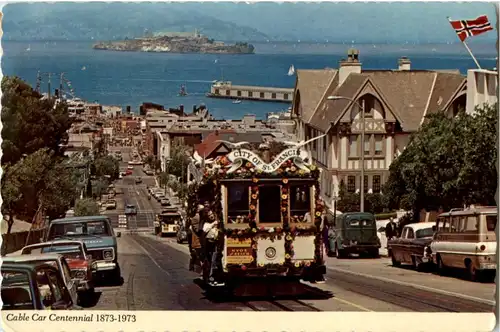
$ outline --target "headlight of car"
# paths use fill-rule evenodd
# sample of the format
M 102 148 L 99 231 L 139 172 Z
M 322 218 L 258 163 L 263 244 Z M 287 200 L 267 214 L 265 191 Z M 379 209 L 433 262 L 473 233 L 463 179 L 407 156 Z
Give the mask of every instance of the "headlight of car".
M 113 257 L 113 251 L 109 249 L 107 250 L 103 250 L 103 258 L 106 260 L 111 260 Z
M 80 279 L 85 279 L 86 275 L 86 271 L 84 270 L 77 270 L 75 274 L 75 278 Z

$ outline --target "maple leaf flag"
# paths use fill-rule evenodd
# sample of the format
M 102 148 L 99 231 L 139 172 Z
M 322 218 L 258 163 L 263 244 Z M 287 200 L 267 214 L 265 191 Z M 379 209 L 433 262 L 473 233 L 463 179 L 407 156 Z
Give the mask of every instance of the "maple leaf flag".
M 493 28 L 485 14 L 474 19 L 470 20 L 453 20 L 449 19 L 450 23 L 455 30 L 460 40 L 464 42 L 466 38 L 478 35 L 494 29 Z

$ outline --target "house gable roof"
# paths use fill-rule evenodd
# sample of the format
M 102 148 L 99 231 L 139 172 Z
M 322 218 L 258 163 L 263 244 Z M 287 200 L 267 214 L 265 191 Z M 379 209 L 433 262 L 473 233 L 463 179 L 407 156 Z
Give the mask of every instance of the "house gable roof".
M 300 100 L 302 111 L 301 118 L 304 122 L 309 123 L 320 101 L 324 95 L 327 88 L 331 85 L 333 80 L 337 77 L 338 70 L 332 69 L 323 69 L 319 70 L 297 70 L 296 89 L 295 87 L 294 98 L 300 93 Z M 298 111 L 294 109 L 294 113 Z M 296 105 L 293 105 L 295 109 Z
M 466 82 L 466 78 L 460 74 L 456 73 L 431 71 L 370 70 L 362 72 L 361 74 L 351 73 L 341 86 L 329 87 L 320 103 L 309 124 L 320 131 L 325 132 L 330 128 L 330 123 L 339 121 L 352 102 L 345 99 L 327 101 L 326 97 L 330 95 L 344 96 L 356 100 L 366 84 L 370 84 L 388 111 L 398 120 L 405 131 L 412 132 L 418 129 L 423 118 L 427 112 L 439 111 L 439 105 L 443 108 L 448 106 L 460 92 Z

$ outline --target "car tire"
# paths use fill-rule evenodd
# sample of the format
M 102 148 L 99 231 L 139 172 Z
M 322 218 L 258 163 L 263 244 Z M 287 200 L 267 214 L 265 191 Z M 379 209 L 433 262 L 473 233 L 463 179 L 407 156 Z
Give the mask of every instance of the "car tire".
M 118 264 L 117 267 L 113 270 L 111 272 L 111 280 L 113 284 L 120 284 L 121 282 L 121 270 Z
M 335 249 L 335 255 L 337 259 L 342 259 L 346 257 L 346 254 L 344 250 L 338 249 L 338 247 L 336 244 Z
M 469 261 L 466 262 L 467 279 L 470 281 L 475 282 L 479 280 L 479 272 L 475 267 L 473 263 Z
M 399 267 L 401 264 L 401 262 L 397 261 L 392 252 L 391 250 L 389 253 L 389 254 L 391 258 L 392 265 L 396 267 Z
M 370 256 L 373 258 L 379 258 L 380 256 L 378 248 L 377 249 L 373 249 L 370 253 Z
M 438 274 L 442 276 L 446 275 L 446 267 L 443 263 L 441 258 L 438 254 L 436 257 L 436 267 Z

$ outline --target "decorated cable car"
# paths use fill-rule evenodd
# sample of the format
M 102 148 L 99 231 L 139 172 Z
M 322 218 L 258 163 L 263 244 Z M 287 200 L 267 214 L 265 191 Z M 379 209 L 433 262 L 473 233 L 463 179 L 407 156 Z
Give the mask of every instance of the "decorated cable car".
M 319 178 L 320 172 L 317 166 L 307 163 L 307 154 L 296 147 L 285 149 L 276 156 L 272 156 L 268 145 L 262 144 L 257 151 L 237 148 L 228 154 L 201 164 L 198 181 L 191 186 L 188 201 L 188 217 L 193 217 L 199 204 L 208 202 L 217 217 L 219 253 L 217 260 L 220 272 L 218 279 L 228 287 L 232 281 L 248 278 L 274 276 L 307 281 L 323 281 L 326 270 L 324 263 L 321 231 L 324 207 L 324 203 L 320 198 Z M 203 268 L 203 278 L 207 281 L 209 269 Z

